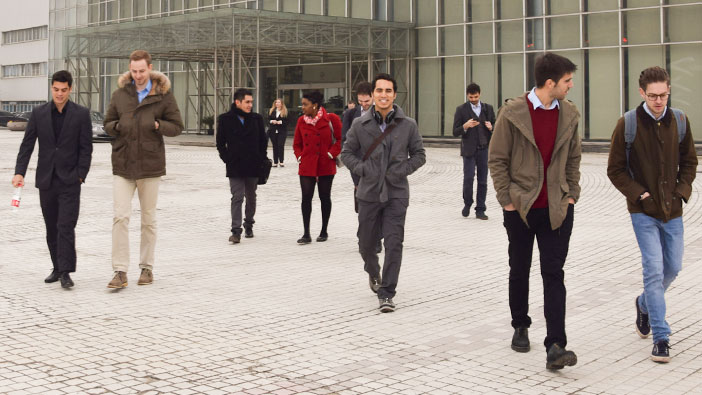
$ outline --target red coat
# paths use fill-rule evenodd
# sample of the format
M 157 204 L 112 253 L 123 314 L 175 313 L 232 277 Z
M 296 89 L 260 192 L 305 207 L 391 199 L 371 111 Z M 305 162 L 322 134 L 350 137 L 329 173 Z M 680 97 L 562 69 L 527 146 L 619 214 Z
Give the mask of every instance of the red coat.
M 334 159 L 330 159 L 327 153 L 329 153 L 335 158 L 340 154 L 341 148 L 341 136 L 342 124 L 339 118 L 336 114 L 325 113 L 317 122 L 314 126 L 306 123 L 303 118 L 304 116 L 299 117 L 296 125 L 293 144 L 294 154 L 300 161 L 298 174 L 302 176 L 323 176 L 336 174 L 336 164 Z M 334 134 L 336 140 L 333 146 L 330 125 L 330 121 L 333 126 Z

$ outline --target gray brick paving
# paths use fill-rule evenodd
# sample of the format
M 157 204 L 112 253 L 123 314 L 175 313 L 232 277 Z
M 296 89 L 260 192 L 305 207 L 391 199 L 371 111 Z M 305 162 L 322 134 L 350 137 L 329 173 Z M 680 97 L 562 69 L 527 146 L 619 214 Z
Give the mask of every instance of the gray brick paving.
M 136 286 L 139 218 L 136 197 L 130 230 L 132 237 L 130 285 L 122 291 L 105 288 L 112 275 L 110 261 L 112 204 L 109 144 L 96 144 L 91 172 L 82 192 L 81 213 L 77 230 L 78 270 L 73 277 L 77 287 L 68 291 L 42 281 L 51 269 L 37 193 L 33 185 L 35 152 L 19 212 L 10 212 L 11 178 L 22 134 L 0 129 L 0 196 L 7 201 L 0 206 L 0 392 L 11 394 L 200 394 L 367 394 L 563 393 L 618 394 L 693 393 L 702 382 L 702 286 L 702 202 L 699 198 L 700 181 L 695 182 L 693 196 L 686 208 L 684 269 L 668 293 L 673 359 L 667 366 L 650 362 L 651 340 L 640 340 L 633 329 L 633 300 L 641 286 L 639 255 L 622 196 L 607 181 L 604 154 L 585 154 L 582 165 L 582 197 L 576 208 L 576 219 L 566 271 L 568 291 L 567 329 L 570 346 L 579 356 L 578 366 L 555 373 L 545 370 L 542 288 L 537 264 L 531 280 L 532 352 L 520 355 L 509 348 L 511 333 L 507 296 L 506 238 L 494 192 L 490 189 L 486 222 L 460 216 L 462 164 L 456 149 L 429 148 L 427 164 L 411 177 L 411 201 L 407 219 L 403 267 L 396 299 L 398 310 L 391 314 L 379 314 L 357 251 L 350 176 L 343 168 L 335 180 L 329 242 L 300 246 L 295 243 L 302 230 L 296 165 L 273 169 L 269 185 L 260 187 L 254 239 L 243 239 L 241 245 L 229 245 L 229 187 L 214 147 L 167 146 L 168 175 L 164 177 L 158 205 L 158 241 L 154 285 Z M 320 230 L 319 202 L 313 202 L 312 232 Z

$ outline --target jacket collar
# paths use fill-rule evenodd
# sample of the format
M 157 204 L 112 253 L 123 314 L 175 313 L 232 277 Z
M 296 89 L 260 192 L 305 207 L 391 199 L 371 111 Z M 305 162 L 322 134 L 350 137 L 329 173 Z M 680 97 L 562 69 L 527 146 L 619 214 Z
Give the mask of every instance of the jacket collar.
M 645 110 L 643 106 L 644 102 L 642 101 L 636 109 L 637 118 L 643 122 L 647 128 L 653 127 L 657 121 L 650 116 Z M 670 107 L 668 107 L 660 121 L 667 127 L 671 125 L 672 117 Z
M 528 105 L 532 105 L 525 94 L 516 98 L 507 101 L 503 107 L 504 117 L 514 124 L 521 133 L 536 147 L 530 113 Z M 559 100 L 559 117 L 556 141 L 554 147 L 554 154 L 560 146 L 569 139 L 572 133 L 577 133 L 577 127 L 573 127 L 573 123 L 577 123 L 579 116 L 577 109 L 574 104 L 567 100 Z
M 150 78 L 152 82 L 152 88 L 148 95 L 148 96 L 160 94 L 163 95 L 169 91 L 171 87 L 171 83 L 168 77 L 164 74 L 160 72 L 152 70 L 150 73 Z M 120 76 L 118 80 L 118 88 L 128 88 L 133 87 L 136 95 L 136 90 L 135 85 L 131 83 L 133 80 L 129 71 L 127 71 Z

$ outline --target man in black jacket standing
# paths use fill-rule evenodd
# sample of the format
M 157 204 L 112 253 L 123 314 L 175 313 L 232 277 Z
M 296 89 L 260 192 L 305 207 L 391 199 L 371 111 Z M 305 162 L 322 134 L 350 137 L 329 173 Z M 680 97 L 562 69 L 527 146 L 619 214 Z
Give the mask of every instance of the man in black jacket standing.
M 39 142 L 39 158 L 36 173 L 36 186 L 39 190 L 40 203 L 46 227 L 46 238 L 54 270 L 45 280 L 46 284 L 60 280 L 62 288 L 71 288 L 74 284 L 69 274 L 76 271 L 75 230 L 79 213 L 81 184 L 85 181 L 90 167 L 92 152 L 92 124 L 88 109 L 69 101 L 72 85 L 72 76 L 68 71 L 62 70 L 53 74 L 51 82 L 52 101 L 37 107 L 32 111 L 18 155 L 12 184 L 16 187 L 24 186 L 24 178 L 37 138 Z
M 496 117 L 492 106 L 480 101 L 481 92 L 479 85 L 472 83 L 467 86 L 467 102 L 457 107 L 455 112 L 453 128 L 453 136 L 461 136 L 461 154 L 464 168 L 463 193 L 464 206 L 462 213 L 463 217 L 468 217 L 473 201 L 473 182 L 477 168 L 478 184 L 476 195 L 476 218 L 483 220 L 487 220 L 486 210 L 487 174 L 488 147 Z
M 216 143 L 220 158 L 226 163 L 226 175 L 230 180 L 231 197 L 232 234 L 228 240 L 234 244 L 240 243 L 242 228 L 242 203 L 246 197 L 243 224 L 246 238 L 254 237 L 253 231 L 254 217 L 256 209 L 256 193 L 259 170 L 267 155 L 267 140 L 262 115 L 252 112 L 253 102 L 252 91 L 241 87 L 234 93 L 234 102 L 230 111 L 222 114 L 218 118 Z

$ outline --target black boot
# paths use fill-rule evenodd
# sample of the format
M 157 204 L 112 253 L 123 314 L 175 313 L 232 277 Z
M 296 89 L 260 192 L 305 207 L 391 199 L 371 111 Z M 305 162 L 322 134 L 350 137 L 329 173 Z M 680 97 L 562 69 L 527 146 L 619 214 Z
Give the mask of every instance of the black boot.
M 512 339 L 511 348 L 515 351 L 524 353 L 530 351 L 530 344 L 528 336 L 528 328 L 524 327 L 515 328 L 514 334 Z
M 70 288 L 74 286 L 74 284 L 69 275 L 69 273 L 65 272 L 67 273 L 62 273 L 60 276 L 61 287 L 64 288 Z

